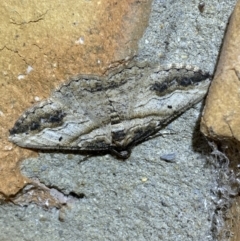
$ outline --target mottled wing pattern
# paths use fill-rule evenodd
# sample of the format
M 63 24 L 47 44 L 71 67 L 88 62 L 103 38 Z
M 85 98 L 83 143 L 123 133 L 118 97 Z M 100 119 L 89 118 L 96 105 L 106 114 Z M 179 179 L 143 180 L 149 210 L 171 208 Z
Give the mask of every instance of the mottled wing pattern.
M 113 110 L 112 115 L 114 117 L 111 126 L 113 147 L 119 150 L 128 148 L 152 135 L 164 126 L 170 121 L 190 107 L 200 101 L 205 95 L 209 85 L 208 74 L 203 72 L 197 67 L 180 64 L 175 64 L 163 66 L 155 66 L 148 63 L 132 63 L 131 67 L 125 68 L 123 75 L 125 81 L 120 80 L 121 84 L 116 88 L 107 90 L 107 95 L 110 101 Z M 113 77 L 109 79 L 112 82 L 116 81 Z
M 102 77 L 87 75 L 80 75 L 72 79 L 58 89 L 54 91 L 48 100 L 42 102 L 26 111 L 17 121 L 14 126 L 10 131 L 10 140 L 20 146 L 31 148 L 42 149 L 93 150 L 95 151 L 108 150 L 117 153 L 124 158 L 128 156 L 130 147 L 142 141 L 160 129 L 178 115 L 202 99 L 206 93 L 209 85 L 208 74 L 203 72 L 195 67 L 180 64 L 176 65 L 158 66 L 143 62 L 130 61 L 108 71 L 106 75 Z
M 104 149 L 108 149 L 111 144 L 111 130 L 108 109 L 108 101 L 105 95 L 105 91 L 102 87 L 102 79 L 94 76 L 78 76 L 52 93 L 51 97 L 46 101 L 41 102 L 25 112 L 15 124 L 10 133 L 10 140 L 19 145 L 24 147 L 42 149 L 77 149 L 81 150 Z

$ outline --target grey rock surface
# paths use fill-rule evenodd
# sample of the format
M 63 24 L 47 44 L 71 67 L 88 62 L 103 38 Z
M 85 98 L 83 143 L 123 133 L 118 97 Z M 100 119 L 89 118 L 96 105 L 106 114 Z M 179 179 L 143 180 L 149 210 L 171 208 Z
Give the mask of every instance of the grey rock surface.
M 75 196 L 63 208 L 46 210 L 33 204 L 22 207 L 11 205 L 0 205 L 0 240 L 146 240 L 185 241 L 206 241 L 215 240 L 212 231 L 212 218 L 216 207 L 212 190 L 217 186 L 217 171 L 207 161 L 210 150 L 205 140 L 199 132 L 199 119 L 201 111 L 201 103 L 182 115 L 163 130 L 159 136 L 149 140 L 135 147 L 129 159 L 124 162 L 116 159 L 110 155 L 90 156 L 83 156 L 74 154 L 48 153 L 41 153 L 38 158 L 31 158 L 23 161 L 21 166 L 23 174 L 39 181 L 49 187 L 53 187 L 65 194 Z M 148 27 L 139 44 L 139 58 L 151 60 L 163 63 L 185 63 L 194 64 L 213 74 L 227 22 L 236 1 L 232 0 L 213 0 L 205 1 L 205 8 L 202 14 L 198 8 L 199 1 L 191 0 L 154 0 L 152 6 L 152 11 Z M 175 153 L 174 162 L 167 162 L 159 158 L 169 153 Z

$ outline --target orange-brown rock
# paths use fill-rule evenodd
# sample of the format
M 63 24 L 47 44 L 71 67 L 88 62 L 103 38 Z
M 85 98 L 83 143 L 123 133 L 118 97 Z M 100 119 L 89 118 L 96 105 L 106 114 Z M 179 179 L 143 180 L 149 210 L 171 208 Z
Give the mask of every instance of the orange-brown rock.
M 100 0 L 84 1 L 62 0 L 61 4 L 57 1 L 26 1 L 6 0 L 0 2 L 0 48 L 1 52 L 0 59 L 0 91 L 1 95 L 0 108 L 0 168 L 1 172 L 0 179 L 0 195 L 5 198 L 15 194 L 22 188 L 31 181 L 21 175 L 18 164 L 21 160 L 37 154 L 32 151 L 19 148 L 8 142 L 8 132 L 18 117 L 24 110 L 38 101 L 49 96 L 50 91 L 71 76 L 81 73 L 101 73 L 110 63 L 132 55 L 137 51 L 137 43 L 146 28 L 150 11 L 151 0 Z
M 217 141 L 220 146 L 230 160 L 230 168 L 235 171 L 239 172 L 237 165 L 239 164 L 240 148 L 240 70 L 240 27 L 239 29 L 240 21 L 240 2 L 239 0 L 231 17 L 227 32 L 224 41 L 219 61 L 213 81 L 210 88 L 201 122 L 201 131 L 208 137 Z M 229 240 L 235 241 L 240 240 L 240 234 L 239 230 L 240 220 L 239 218 L 240 214 L 240 199 L 236 198 L 231 208 L 226 215 L 226 222 L 219 236 L 225 239 L 227 236 Z
M 216 139 L 235 139 L 236 141 L 240 141 L 240 66 L 239 62 L 240 58 L 240 31 L 239 27 L 240 21 L 240 0 L 235 8 L 231 18 L 227 33 L 225 37 L 219 61 L 214 78 L 210 87 L 210 88 L 201 122 L 201 131 L 207 136 Z

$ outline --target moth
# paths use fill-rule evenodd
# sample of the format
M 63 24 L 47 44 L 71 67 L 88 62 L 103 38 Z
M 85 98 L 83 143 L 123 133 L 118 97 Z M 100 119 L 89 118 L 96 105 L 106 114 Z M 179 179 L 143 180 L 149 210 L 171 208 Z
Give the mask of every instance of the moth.
M 57 90 L 53 91 L 49 99 L 42 101 L 25 111 L 10 131 L 9 140 L 14 143 L 22 147 L 46 150 L 57 150 L 61 151 L 65 150 L 94 151 L 106 151 L 116 155 L 124 159 L 129 157 L 132 147 L 153 135 L 175 118 L 189 108 L 201 100 L 205 95 L 210 83 L 209 74 L 193 66 L 181 64 L 174 64 L 162 66 L 145 62 L 140 62 L 132 60 L 123 63 L 116 67 L 110 68 L 103 76 L 89 75 L 79 75 L 71 78 L 69 82 L 61 85 Z

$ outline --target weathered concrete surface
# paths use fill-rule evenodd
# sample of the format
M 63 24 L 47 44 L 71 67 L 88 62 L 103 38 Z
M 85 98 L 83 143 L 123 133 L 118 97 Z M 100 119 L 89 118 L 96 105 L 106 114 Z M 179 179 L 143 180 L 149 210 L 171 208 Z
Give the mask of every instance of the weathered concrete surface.
M 139 1 L 133 0 L 114 1 L 110 0 L 76 1 L 71 0 L 50 2 L 46 1 L 1 1 L 0 6 L 0 48 L 1 52 L 0 59 L 0 91 L 1 95 L 0 112 L 1 127 L 0 132 L 0 168 L 1 172 L 0 179 L 0 193 L 4 196 L 12 195 L 18 192 L 22 187 L 31 182 L 28 178 L 22 176 L 18 167 L 18 161 L 37 154 L 32 151 L 24 150 L 8 142 L 8 131 L 13 125 L 19 115 L 28 107 L 40 100 L 49 96 L 49 92 L 70 76 L 81 73 L 101 73 L 110 63 L 132 55 L 136 52 L 138 40 L 142 35 L 147 25 L 150 8 L 151 0 L 143 0 Z

